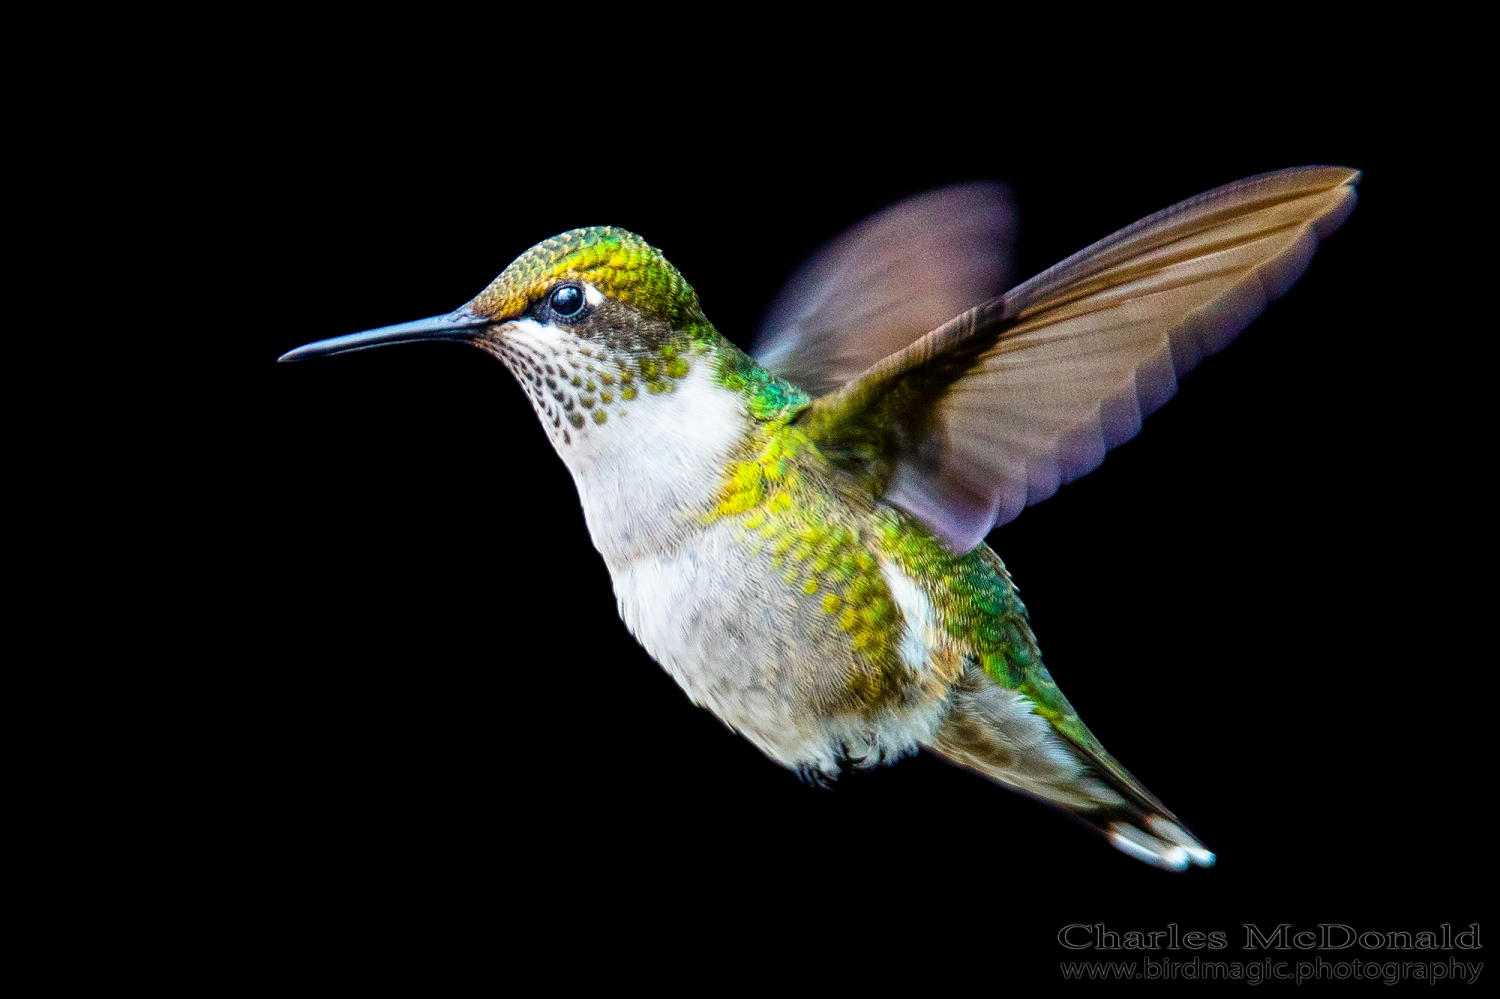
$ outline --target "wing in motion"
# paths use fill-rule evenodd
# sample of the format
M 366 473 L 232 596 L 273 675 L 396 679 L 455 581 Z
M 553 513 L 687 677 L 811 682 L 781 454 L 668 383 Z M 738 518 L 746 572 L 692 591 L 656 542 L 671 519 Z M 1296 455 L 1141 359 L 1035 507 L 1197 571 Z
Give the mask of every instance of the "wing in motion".
M 990 530 L 1100 464 L 1107 449 L 1134 436 L 1142 420 L 1174 394 L 1177 378 L 1226 344 L 1301 276 L 1319 240 L 1333 232 L 1354 208 L 1359 171 L 1337 167 L 1304 167 L 1269 173 L 1224 186 L 1157 213 L 1087 248 L 998 298 L 981 303 L 881 359 L 816 401 L 800 418 L 825 452 L 856 474 L 872 477 L 888 499 L 921 520 L 958 553 L 972 549 Z M 795 354 L 835 372 L 847 347 L 796 343 Z M 804 362 L 789 356 L 784 370 L 800 372 Z M 816 370 L 802 377 L 815 386 L 821 377 Z
M 1011 265 L 1016 216 L 1006 187 L 993 183 L 971 183 L 934 190 L 899 203 L 854 226 L 819 251 L 794 276 L 769 309 L 752 351 L 763 366 L 815 395 L 831 391 L 887 355 L 901 349 L 954 316 L 1003 292 L 1014 278 Z

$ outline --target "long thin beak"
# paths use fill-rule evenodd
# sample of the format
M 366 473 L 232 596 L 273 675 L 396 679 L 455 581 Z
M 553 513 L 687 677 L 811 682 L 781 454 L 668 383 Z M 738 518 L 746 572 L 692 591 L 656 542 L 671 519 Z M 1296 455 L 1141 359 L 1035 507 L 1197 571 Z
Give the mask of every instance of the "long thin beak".
M 473 340 L 482 329 L 492 324 L 492 320 L 479 317 L 465 309 L 447 315 L 388 326 L 310 343 L 288 352 L 279 358 L 279 362 L 296 361 L 396 344 L 436 340 L 465 342 Z

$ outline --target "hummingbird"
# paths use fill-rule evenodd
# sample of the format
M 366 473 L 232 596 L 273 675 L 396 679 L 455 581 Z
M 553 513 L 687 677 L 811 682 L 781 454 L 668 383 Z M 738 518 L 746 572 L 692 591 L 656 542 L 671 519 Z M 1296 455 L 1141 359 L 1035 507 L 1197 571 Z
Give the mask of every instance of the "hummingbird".
M 575 483 L 592 541 L 609 570 L 621 617 L 635 638 L 695 702 L 808 783 L 827 785 L 845 771 L 892 763 L 921 749 L 1077 816 L 1125 854 L 1170 871 L 1214 864 L 1215 855 L 1099 743 L 1052 679 L 1006 566 L 984 540 L 988 532 L 1092 469 L 1174 393 L 1178 378 L 1233 338 L 1301 276 L 1315 249 L 1354 209 L 1359 171 L 1315 165 L 1253 176 L 1179 203 L 1105 238 L 1006 292 L 1014 214 L 1002 185 L 968 183 L 916 196 L 864 221 L 817 253 L 777 297 L 748 355 L 717 331 L 684 276 L 641 236 L 609 225 L 575 229 L 533 245 L 469 302 L 450 314 L 309 343 L 279 358 L 289 361 L 434 339 L 472 344 L 499 359 L 519 383 Z

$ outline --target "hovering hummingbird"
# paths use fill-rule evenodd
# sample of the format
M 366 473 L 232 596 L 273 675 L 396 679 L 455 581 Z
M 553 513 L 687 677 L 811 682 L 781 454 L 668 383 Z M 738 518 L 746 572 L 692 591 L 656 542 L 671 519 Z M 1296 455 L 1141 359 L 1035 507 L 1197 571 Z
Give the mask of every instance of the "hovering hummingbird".
M 283 355 L 283 362 L 414 341 L 469 342 L 501 360 L 520 383 L 576 484 L 593 542 L 609 567 L 623 622 L 689 695 L 773 759 L 817 784 L 924 749 L 1078 815 L 1126 854 L 1167 869 L 1212 865 L 1215 856 L 1098 742 L 1051 679 L 1006 566 L 984 542 L 986 533 L 1095 467 L 1175 391 L 1176 378 L 1223 346 L 1301 275 L 1316 248 L 1353 210 L 1359 172 L 1341 167 L 1299 167 L 1242 180 L 1178 204 L 1104 239 L 1005 293 L 1012 214 L 1002 186 L 964 185 L 917 196 L 865 221 L 815 256 L 775 303 L 750 357 L 716 331 L 684 277 L 642 237 L 614 227 L 579 228 L 534 245 L 471 301 L 451 314 L 312 343 Z

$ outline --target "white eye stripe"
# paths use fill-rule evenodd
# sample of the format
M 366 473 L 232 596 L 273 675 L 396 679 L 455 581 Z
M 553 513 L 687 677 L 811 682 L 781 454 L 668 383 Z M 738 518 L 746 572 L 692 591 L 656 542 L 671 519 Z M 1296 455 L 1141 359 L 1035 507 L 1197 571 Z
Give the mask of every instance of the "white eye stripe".
M 600 305 L 604 300 L 604 295 L 591 285 L 587 283 L 583 283 L 584 296 L 587 304 L 592 307 Z

